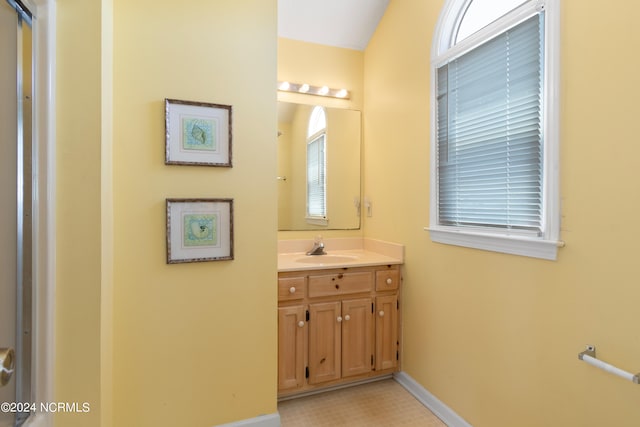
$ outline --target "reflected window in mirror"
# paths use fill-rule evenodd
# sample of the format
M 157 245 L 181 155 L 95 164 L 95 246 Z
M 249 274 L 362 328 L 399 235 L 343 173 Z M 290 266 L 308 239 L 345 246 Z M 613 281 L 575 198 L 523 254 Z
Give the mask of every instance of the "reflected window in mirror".
M 319 225 L 327 225 L 326 182 L 326 114 L 324 108 L 320 106 L 315 106 L 312 111 L 310 116 L 307 137 L 307 212 L 306 219 L 308 223 Z

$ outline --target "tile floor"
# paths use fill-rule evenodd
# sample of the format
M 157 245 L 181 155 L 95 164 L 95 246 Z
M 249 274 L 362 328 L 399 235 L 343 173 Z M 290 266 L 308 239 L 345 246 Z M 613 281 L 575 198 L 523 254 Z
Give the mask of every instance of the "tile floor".
M 325 426 L 338 427 L 342 426 L 357 427 L 447 427 L 444 423 L 426 408 L 399 384 L 392 379 L 387 379 L 362 385 L 295 399 L 280 402 L 278 406 L 282 427 L 320 427 Z

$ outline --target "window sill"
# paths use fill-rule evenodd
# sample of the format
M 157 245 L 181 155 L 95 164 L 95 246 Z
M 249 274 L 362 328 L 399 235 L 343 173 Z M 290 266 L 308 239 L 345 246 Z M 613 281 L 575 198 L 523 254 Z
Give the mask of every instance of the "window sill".
M 305 217 L 306 223 L 319 226 L 328 226 L 329 221 L 325 218 L 321 217 Z
M 564 246 L 564 242 L 519 236 L 491 234 L 439 228 L 425 228 L 425 231 L 429 231 L 431 239 L 434 242 L 503 253 L 536 258 L 555 261 L 557 258 L 557 249 Z

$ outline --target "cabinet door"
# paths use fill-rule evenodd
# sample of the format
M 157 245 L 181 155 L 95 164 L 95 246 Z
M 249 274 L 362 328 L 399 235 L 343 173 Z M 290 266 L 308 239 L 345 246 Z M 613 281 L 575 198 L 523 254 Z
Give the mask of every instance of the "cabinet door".
M 295 389 L 301 387 L 304 383 L 305 376 L 304 353 L 305 331 L 306 327 L 304 306 L 278 307 L 278 387 L 279 391 Z
M 373 350 L 372 346 L 373 336 L 373 307 L 371 298 L 360 298 L 362 299 L 342 300 L 342 376 L 345 377 L 366 373 L 371 371 L 373 362 Z
M 341 325 L 342 319 L 341 315 L 340 302 L 315 303 L 309 305 L 310 317 L 309 324 L 309 384 L 314 384 L 339 379 L 341 372 Z
M 397 367 L 398 349 L 398 322 L 397 295 L 390 295 L 376 297 L 376 311 L 375 315 L 376 319 L 375 323 L 376 347 L 375 367 L 377 371 Z

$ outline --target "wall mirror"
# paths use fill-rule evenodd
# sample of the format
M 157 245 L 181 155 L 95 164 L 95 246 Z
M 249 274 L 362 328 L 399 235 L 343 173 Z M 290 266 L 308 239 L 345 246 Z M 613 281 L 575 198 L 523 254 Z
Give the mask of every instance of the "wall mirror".
M 360 216 L 361 126 L 361 111 L 337 108 L 321 107 L 324 117 L 324 133 L 315 120 L 311 127 L 313 132 L 309 134 L 312 117 L 315 105 L 278 102 L 278 227 L 279 231 L 298 230 L 335 230 L 356 229 L 360 228 Z M 324 183 L 324 192 L 315 187 L 314 182 Z M 318 140 L 324 144 L 319 148 Z

